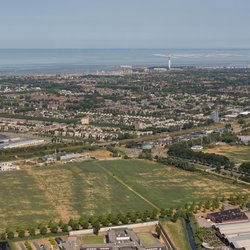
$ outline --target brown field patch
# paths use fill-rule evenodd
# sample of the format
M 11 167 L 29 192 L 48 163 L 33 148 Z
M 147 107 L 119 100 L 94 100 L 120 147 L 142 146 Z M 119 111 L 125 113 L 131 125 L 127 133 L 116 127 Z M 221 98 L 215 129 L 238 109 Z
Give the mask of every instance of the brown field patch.
M 111 157 L 112 155 L 112 153 L 106 150 L 97 150 L 92 152 L 91 152 L 88 154 L 92 157 L 94 157 L 98 159 L 106 159 Z

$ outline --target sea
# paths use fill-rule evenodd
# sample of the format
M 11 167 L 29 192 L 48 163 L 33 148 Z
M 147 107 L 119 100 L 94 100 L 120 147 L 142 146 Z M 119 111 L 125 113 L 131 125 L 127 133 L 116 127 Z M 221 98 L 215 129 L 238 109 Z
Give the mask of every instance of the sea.
M 112 72 L 121 71 L 121 66 L 163 67 L 167 66 L 169 58 L 171 58 L 171 67 L 186 67 L 190 66 L 195 67 L 234 67 L 239 68 L 250 67 L 250 49 L 0 49 L 0 75 L 19 75 L 42 74 L 75 74 L 105 72 Z

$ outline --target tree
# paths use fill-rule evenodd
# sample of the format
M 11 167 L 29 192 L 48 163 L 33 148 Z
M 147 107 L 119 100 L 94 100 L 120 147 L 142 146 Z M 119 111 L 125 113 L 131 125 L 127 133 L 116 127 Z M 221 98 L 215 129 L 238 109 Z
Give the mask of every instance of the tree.
M 64 223 L 61 227 L 62 231 L 64 232 L 68 232 L 68 224 Z
M 58 226 L 61 228 L 62 227 L 64 223 L 63 222 L 61 218 L 59 222 L 58 221 Z
M 47 227 L 43 226 L 40 228 L 40 233 L 41 235 L 45 235 L 47 232 Z
M 8 231 L 7 233 L 7 237 L 10 241 L 11 240 L 14 238 L 14 232 L 12 231 Z
M 79 224 L 77 222 L 73 222 L 72 227 L 71 225 L 72 230 L 79 230 Z
M 52 224 L 54 225 L 51 225 L 50 229 L 51 233 L 57 233 L 58 231 L 58 226 L 56 224 Z
M 28 229 L 30 236 L 35 236 L 35 228 L 31 227 Z
M 93 230 L 94 234 L 98 235 L 100 228 L 100 222 L 99 221 L 95 221 L 93 224 Z
M 21 228 L 18 232 L 18 237 L 23 238 L 25 237 L 25 231 L 22 229 Z
M 72 227 L 72 226 L 74 222 L 74 221 L 71 217 L 70 220 L 68 222 L 68 226 Z
M 159 225 L 156 225 L 156 226 L 155 230 L 158 238 L 160 238 L 161 233 L 161 229 Z
M 56 244 L 55 238 L 54 237 L 50 237 L 49 240 L 52 246 L 55 246 Z
M 155 220 L 157 217 L 157 210 L 155 209 L 151 212 L 150 217 L 151 219 Z
M 26 240 L 24 244 L 27 250 L 32 250 L 31 244 L 27 241 Z
M 144 213 L 142 217 L 142 221 L 146 222 L 148 219 L 147 213 Z

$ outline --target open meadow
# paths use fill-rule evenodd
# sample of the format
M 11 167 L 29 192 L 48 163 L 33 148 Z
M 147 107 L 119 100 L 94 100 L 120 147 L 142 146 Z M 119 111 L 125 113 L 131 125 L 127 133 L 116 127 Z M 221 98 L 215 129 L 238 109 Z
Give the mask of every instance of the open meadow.
M 211 153 L 220 154 L 226 156 L 232 161 L 237 164 L 238 163 L 242 163 L 248 161 L 250 161 L 250 146 L 238 145 L 232 145 L 227 144 L 223 145 L 215 145 L 214 147 L 205 149 L 204 152 L 207 153 Z
M 11 227 L 15 229 L 18 226 L 22 227 L 30 225 L 36 225 L 40 222 L 48 222 L 51 218 L 56 219 L 63 218 L 65 221 L 72 217 L 77 218 L 81 216 L 88 217 L 92 215 L 100 215 L 112 212 L 114 213 L 159 208 L 165 208 L 181 206 L 187 202 L 204 200 L 219 195 L 228 195 L 232 193 L 244 191 L 242 187 L 217 177 L 195 173 L 186 172 L 173 167 L 165 166 L 160 164 L 142 160 L 118 160 L 100 161 L 95 160 L 76 163 L 70 163 L 56 166 L 38 167 L 28 167 L 23 170 L 1 173 L 0 190 L 0 228 Z

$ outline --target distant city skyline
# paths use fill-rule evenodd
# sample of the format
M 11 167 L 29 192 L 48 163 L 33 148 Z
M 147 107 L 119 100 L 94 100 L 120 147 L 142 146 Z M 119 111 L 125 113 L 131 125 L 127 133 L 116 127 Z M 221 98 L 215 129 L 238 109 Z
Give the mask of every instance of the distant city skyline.
M 177 48 L 250 48 L 250 32 L 248 32 L 250 20 L 250 0 L 237 1 L 233 0 L 212 0 L 208 1 L 194 0 L 178 0 L 174 1 L 164 0 L 128 0 L 124 1 L 112 0 L 75 0 L 71 1 L 65 0 L 41 1 L 27 0 L 23 1 L 15 0 L 1 2 L 0 29 L 0 48 L 84 48 L 88 49 L 107 48 Z

